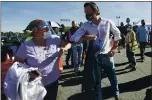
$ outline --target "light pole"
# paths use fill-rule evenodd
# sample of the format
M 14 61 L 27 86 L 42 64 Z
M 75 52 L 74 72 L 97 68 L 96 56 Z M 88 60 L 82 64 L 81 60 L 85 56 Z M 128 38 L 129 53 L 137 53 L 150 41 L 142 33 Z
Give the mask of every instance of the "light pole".
M 71 20 L 69 19 L 60 19 L 61 23 L 62 21 L 67 22 Z
M 70 22 L 70 19 L 60 19 L 61 23 L 63 22 L 65 25 L 65 22 Z
M 118 19 L 118 25 L 119 27 L 119 22 L 120 16 L 116 16 L 116 19 Z

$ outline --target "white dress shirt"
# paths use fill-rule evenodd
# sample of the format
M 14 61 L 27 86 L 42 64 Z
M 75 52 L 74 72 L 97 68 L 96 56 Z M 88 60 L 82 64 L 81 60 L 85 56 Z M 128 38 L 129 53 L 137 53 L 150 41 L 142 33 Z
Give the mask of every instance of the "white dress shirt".
M 98 38 L 102 41 L 104 45 L 103 44 L 103 49 L 96 53 L 99 54 L 107 54 L 111 49 L 112 48 L 110 35 L 110 31 L 112 32 L 114 36 L 114 40 L 116 41 L 121 39 L 120 32 L 119 30 L 114 23 L 110 20 L 106 20 L 102 18 L 100 23 L 98 24 L 100 25 L 96 25 L 94 24 L 90 21 L 85 22 L 76 32 L 75 34 L 74 32 L 74 36 L 73 34 L 71 40 L 76 42 L 79 41 L 80 38 L 87 32 L 89 34 L 93 35 L 97 35 L 97 39 Z

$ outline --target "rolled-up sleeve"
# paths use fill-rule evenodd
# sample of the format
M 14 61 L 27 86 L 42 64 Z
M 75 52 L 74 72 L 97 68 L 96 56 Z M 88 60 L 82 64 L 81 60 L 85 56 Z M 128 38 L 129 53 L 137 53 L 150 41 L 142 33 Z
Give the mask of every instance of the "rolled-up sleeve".
M 110 24 L 110 30 L 114 35 L 114 40 L 117 41 L 121 39 L 121 35 L 120 31 L 116 26 L 111 20 L 109 20 Z
M 80 38 L 84 35 L 86 31 L 84 27 L 84 25 L 83 25 L 72 35 L 71 40 L 72 41 L 78 42 Z

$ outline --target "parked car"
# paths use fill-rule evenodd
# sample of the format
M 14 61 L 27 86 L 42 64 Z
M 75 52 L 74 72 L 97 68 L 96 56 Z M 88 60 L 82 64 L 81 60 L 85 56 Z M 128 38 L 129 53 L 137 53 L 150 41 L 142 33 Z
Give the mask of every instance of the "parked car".
M 1 42 L 4 44 L 8 42 L 8 37 L 6 36 L 1 36 Z
M 22 43 L 19 39 L 18 37 L 12 36 L 11 37 L 7 38 L 9 37 L 1 37 L 2 41 L 1 46 L 1 62 L 4 62 L 5 61 L 7 57 L 6 56 L 7 52 L 9 54 L 10 58 L 14 56 L 15 56 L 16 52 L 18 48 Z

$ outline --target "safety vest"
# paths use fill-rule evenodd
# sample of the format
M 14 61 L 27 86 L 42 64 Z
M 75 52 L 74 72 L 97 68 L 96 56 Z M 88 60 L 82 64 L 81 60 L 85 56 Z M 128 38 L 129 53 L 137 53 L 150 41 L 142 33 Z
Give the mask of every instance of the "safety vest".
M 138 47 L 138 44 L 136 40 L 132 41 L 133 39 L 133 31 L 131 30 L 132 31 L 128 33 L 128 36 L 129 46 L 131 49 L 131 51 L 135 51 Z M 135 37 L 136 37 L 136 36 L 135 35 Z
M 25 41 L 26 42 L 32 39 L 33 37 L 32 36 L 28 36 Z

